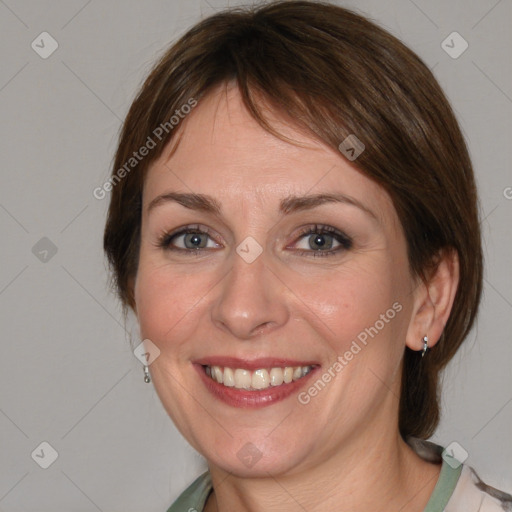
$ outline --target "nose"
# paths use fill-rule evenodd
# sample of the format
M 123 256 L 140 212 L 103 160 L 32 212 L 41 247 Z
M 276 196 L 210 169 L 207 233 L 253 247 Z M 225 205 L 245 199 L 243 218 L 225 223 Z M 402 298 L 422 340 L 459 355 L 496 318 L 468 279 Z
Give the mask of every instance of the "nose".
M 265 250 L 255 261 L 248 263 L 235 252 L 232 257 L 233 261 L 230 271 L 218 286 L 218 295 L 213 304 L 211 312 L 214 325 L 240 340 L 249 340 L 258 334 L 269 333 L 285 325 L 289 317 L 289 310 L 287 302 L 287 288 L 265 262 Z

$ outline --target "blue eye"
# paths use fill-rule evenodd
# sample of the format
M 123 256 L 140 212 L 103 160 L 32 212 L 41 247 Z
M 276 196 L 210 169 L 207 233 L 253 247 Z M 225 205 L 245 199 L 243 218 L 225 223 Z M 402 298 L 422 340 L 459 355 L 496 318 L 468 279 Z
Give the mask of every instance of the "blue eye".
M 192 232 L 194 233 L 188 233 L 182 234 L 174 238 L 185 237 L 182 239 L 186 249 L 204 249 L 207 245 L 207 240 L 203 233 Z
M 315 225 L 309 227 L 302 231 L 299 238 L 304 238 L 307 246 L 306 250 L 300 248 L 299 253 L 307 255 L 308 253 L 314 257 L 322 257 L 334 255 L 344 250 L 349 250 L 352 246 L 352 240 L 346 235 L 332 227 L 319 225 Z M 333 249 L 335 243 L 339 244 Z
M 176 233 L 170 234 L 164 234 L 159 240 L 158 245 L 164 249 L 196 252 L 200 252 L 206 248 L 215 248 L 219 246 L 211 239 L 208 229 L 202 229 L 198 226 L 196 227 L 187 227 Z M 176 247 L 176 241 L 182 238 L 182 243 L 185 247 Z M 208 245 L 208 237 L 213 245 Z
M 306 247 L 298 248 L 297 252 L 301 255 L 317 257 L 319 256 L 323 257 L 337 254 L 352 247 L 352 240 L 345 234 L 329 226 L 317 225 L 312 225 L 303 229 L 299 236 L 299 240 L 304 239 Z M 210 231 L 206 228 L 198 226 L 187 226 L 179 231 L 171 234 L 165 233 L 160 237 L 157 246 L 165 250 L 179 251 L 198 255 L 207 249 L 213 249 L 221 247 L 212 238 Z M 176 244 L 181 240 L 181 247 Z

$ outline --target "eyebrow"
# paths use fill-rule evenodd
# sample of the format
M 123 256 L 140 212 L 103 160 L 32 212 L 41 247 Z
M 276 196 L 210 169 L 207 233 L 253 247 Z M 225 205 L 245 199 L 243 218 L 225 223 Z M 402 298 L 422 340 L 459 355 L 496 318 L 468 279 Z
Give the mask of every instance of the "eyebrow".
M 150 202 L 147 208 L 148 213 L 156 207 L 169 202 L 175 202 L 187 208 L 214 214 L 221 215 L 221 205 L 217 200 L 210 196 L 202 194 L 169 192 L 162 195 L 158 196 Z
M 312 209 L 321 205 L 328 203 L 340 203 L 352 205 L 358 208 L 376 220 L 378 220 L 374 212 L 356 199 L 341 193 L 322 193 L 302 196 L 297 196 L 293 195 L 281 200 L 279 209 L 281 213 L 285 214 Z M 169 192 L 158 196 L 151 201 L 146 209 L 148 213 L 158 206 L 171 202 L 175 202 L 189 209 L 201 211 L 221 216 L 221 204 L 213 197 L 205 194 L 187 193 Z

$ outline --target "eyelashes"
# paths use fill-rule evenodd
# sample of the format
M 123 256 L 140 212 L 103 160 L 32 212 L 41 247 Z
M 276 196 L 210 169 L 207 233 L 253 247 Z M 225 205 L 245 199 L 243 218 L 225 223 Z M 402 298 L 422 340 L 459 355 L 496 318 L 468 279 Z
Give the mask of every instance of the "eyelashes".
M 351 238 L 344 233 L 331 226 L 315 224 L 303 228 L 298 234 L 292 245 L 296 245 L 298 241 L 304 240 L 309 248 L 295 249 L 294 252 L 309 257 L 325 257 L 338 255 L 352 248 L 353 242 Z M 223 247 L 214 240 L 214 234 L 206 227 L 198 225 L 193 226 L 187 226 L 175 232 L 170 233 L 166 232 L 162 233 L 158 238 L 156 246 L 166 251 L 171 251 L 175 253 L 188 254 L 198 256 L 202 255 L 207 251 Z M 181 239 L 185 247 L 176 247 L 176 241 Z M 286 248 L 290 248 L 289 244 Z
M 201 252 L 205 249 L 206 245 L 205 243 L 200 241 L 198 245 L 197 241 L 203 236 L 213 239 L 213 235 L 208 228 L 197 225 L 195 226 L 188 226 L 179 230 L 179 231 L 172 233 L 163 233 L 158 239 L 157 246 L 165 250 L 197 253 Z M 193 235 L 187 240 L 197 247 L 182 248 L 176 247 L 172 245 L 174 240 L 183 236 L 187 237 L 189 235 Z
M 315 225 L 304 228 L 298 235 L 298 240 L 304 238 L 310 248 L 305 250 L 299 249 L 296 251 L 301 255 L 316 257 L 323 257 L 334 256 L 352 248 L 353 243 L 350 237 L 338 230 L 330 226 L 324 225 Z M 335 242 L 340 245 L 333 249 L 332 246 Z M 323 247 L 327 245 L 330 246 L 329 250 L 324 250 Z M 314 238 L 312 235 L 316 235 Z

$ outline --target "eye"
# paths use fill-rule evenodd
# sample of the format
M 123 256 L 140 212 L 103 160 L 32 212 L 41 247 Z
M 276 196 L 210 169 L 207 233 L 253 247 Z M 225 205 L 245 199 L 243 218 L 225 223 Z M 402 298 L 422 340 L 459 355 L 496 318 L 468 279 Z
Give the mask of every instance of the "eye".
M 168 250 L 194 252 L 201 252 L 201 250 L 209 248 L 218 248 L 220 245 L 212 240 L 211 235 L 208 229 L 196 226 L 194 227 L 187 227 L 175 233 L 165 233 L 159 238 L 158 245 L 160 247 Z
M 315 224 L 302 229 L 299 235 L 300 242 L 295 242 L 296 251 L 299 255 L 303 255 L 316 257 L 320 257 L 335 255 L 352 248 L 352 240 L 346 235 L 333 227 Z M 174 233 L 163 233 L 158 240 L 157 246 L 166 250 L 189 253 L 197 255 L 201 254 L 206 249 L 216 249 L 222 246 L 213 240 L 212 234 L 207 227 L 195 226 L 188 226 Z
M 348 236 L 332 227 L 320 225 L 313 225 L 303 229 L 298 239 L 303 239 L 299 244 L 295 244 L 298 249 L 299 254 L 317 257 L 331 256 L 339 253 L 352 247 L 352 241 Z

